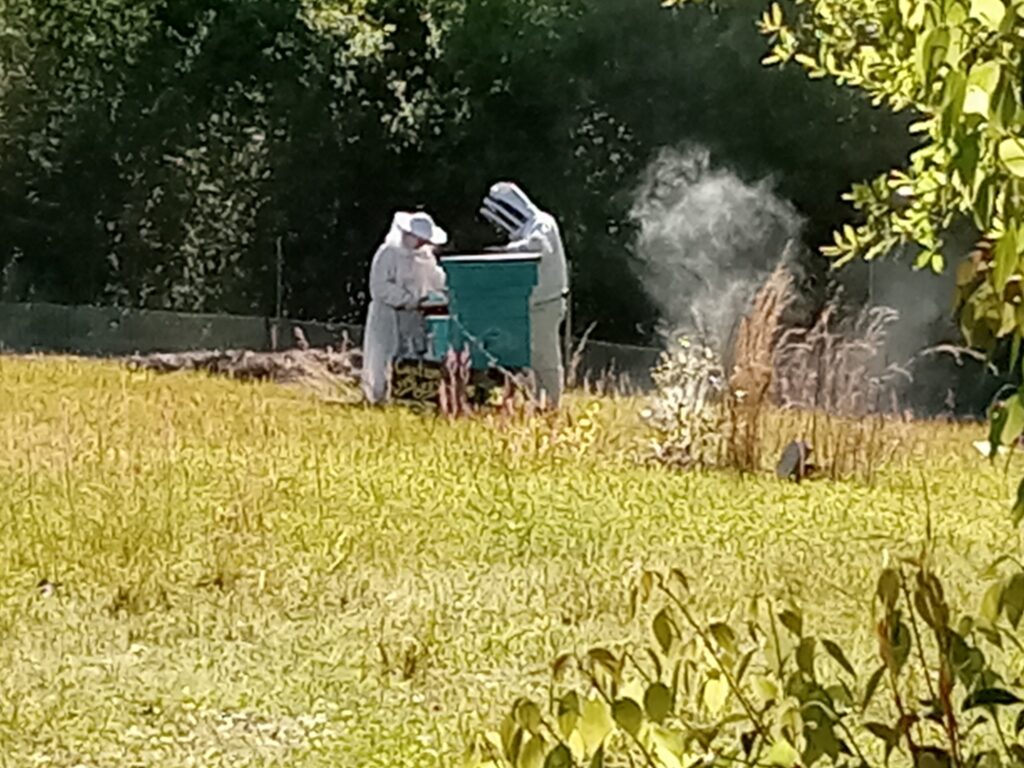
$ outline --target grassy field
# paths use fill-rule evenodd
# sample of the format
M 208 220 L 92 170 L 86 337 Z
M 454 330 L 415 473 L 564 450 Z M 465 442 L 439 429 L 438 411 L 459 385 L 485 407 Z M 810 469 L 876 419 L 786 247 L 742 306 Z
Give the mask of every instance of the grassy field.
M 645 625 L 627 620 L 627 594 L 640 567 L 679 566 L 692 575 L 706 616 L 721 615 L 739 598 L 757 591 L 798 594 L 813 606 L 808 621 L 825 633 L 852 639 L 865 653 L 871 588 L 885 553 L 913 550 L 924 537 L 926 485 L 943 571 L 962 578 L 961 600 L 976 600 L 984 585 L 977 572 L 997 554 L 1021 551 L 1005 505 L 1017 467 L 988 467 L 971 447 L 982 427 L 900 426 L 903 449 L 873 484 L 817 482 L 796 486 L 765 477 L 676 473 L 638 466 L 628 455 L 641 434 L 630 402 L 576 400 L 571 411 L 591 414 L 595 423 L 561 427 L 567 443 L 546 448 L 547 430 L 526 424 L 447 423 L 398 408 L 381 412 L 323 404 L 298 391 L 180 375 L 157 377 L 94 362 L 0 359 L 0 766 L 99 766 L 420 766 L 450 765 L 467 733 L 531 687 L 545 684 L 547 663 L 561 651 L 639 636 Z

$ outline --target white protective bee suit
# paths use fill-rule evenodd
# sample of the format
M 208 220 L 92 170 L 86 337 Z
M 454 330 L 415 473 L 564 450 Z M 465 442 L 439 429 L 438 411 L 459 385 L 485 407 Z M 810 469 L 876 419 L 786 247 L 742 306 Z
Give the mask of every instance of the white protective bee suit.
M 510 182 L 498 182 L 491 187 L 480 211 L 482 216 L 508 234 L 510 242 L 500 250 L 541 253 L 538 271 L 538 282 L 531 295 L 530 304 L 532 366 L 537 385 L 537 396 L 556 409 L 560 405 L 564 384 L 564 368 L 560 338 L 560 329 L 566 315 L 569 289 L 567 260 L 558 224 L 553 216 L 537 207 L 518 186 Z
M 396 357 L 422 354 L 425 339 L 423 320 L 418 308 L 424 299 L 445 289 L 445 274 L 437 262 L 432 249 L 447 242 L 447 234 L 425 213 L 396 213 L 387 236 L 373 257 L 369 280 L 370 302 L 364 334 L 361 382 L 365 398 L 372 404 L 384 403 L 389 397 L 391 367 Z

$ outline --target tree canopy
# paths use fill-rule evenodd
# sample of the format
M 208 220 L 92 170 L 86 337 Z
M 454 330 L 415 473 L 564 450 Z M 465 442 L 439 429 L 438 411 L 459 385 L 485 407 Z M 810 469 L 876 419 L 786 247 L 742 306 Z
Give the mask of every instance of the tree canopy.
M 572 265 L 576 316 L 606 339 L 641 340 L 650 334 L 657 314 L 630 265 L 635 232 L 628 212 L 644 169 L 661 148 L 694 142 L 749 180 L 769 177 L 807 219 L 806 240 L 815 245 L 850 217 L 839 192 L 897 163 L 909 146 L 904 124 L 831 83 L 811 83 L 798 72 L 765 70 L 756 59 L 764 46 L 755 25 L 761 3 L 745 0 L 728 7 L 663 9 L 648 0 L 302 0 L 0 0 L 0 298 L 214 311 L 270 313 L 274 305 L 277 243 L 285 257 L 285 307 L 290 316 L 361 320 L 368 261 L 396 208 L 428 207 L 455 235 L 454 248 L 475 248 L 488 235 L 475 215 L 486 185 L 500 178 L 515 178 L 561 220 Z

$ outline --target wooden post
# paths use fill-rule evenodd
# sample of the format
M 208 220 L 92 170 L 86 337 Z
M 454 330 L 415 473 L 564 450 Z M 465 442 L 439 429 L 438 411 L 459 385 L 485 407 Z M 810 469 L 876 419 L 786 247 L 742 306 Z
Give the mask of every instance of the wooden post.
M 572 324 L 572 294 L 570 293 L 566 300 L 566 311 L 563 332 L 563 363 L 564 375 L 567 377 L 572 364 L 573 347 Z M 564 380 L 563 386 L 567 386 L 569 382 Z
M 272 325 L 271 340 L 271 345 L 272 351 L 277 351 L 279 344 L 280 326 L 282 317 L 283 303 L 283 256 L 282 241 L 279 235 L 276 240 L 276 275 L 275 298 L 275 312 L 274 321 Z

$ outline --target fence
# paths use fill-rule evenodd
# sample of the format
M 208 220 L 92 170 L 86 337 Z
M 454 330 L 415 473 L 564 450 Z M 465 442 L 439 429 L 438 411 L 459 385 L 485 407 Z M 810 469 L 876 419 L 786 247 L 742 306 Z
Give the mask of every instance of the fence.
M 293 328 L 300 327 L 313 347 L 337 344 L 346 336 L 354 345 L 362 342 L 362 327 L 353 325 L 285 320 L 278 323 L 271 318 L 257 316 L 197 314 L 152 310 L 135 310 L 87 306 L 68 306 L 44 303 L 0 303 L 0 350 L 18 353 L 44 352 L 97 356 L 114 356 L 209 349 L 247 349 L 263 351 L 273 349 L 278 339 L 282 348 L 292 346 Z M 645 347 L 589 342 L 583 352 L 576 373 L 578 378 L 594 380 L 608 377 L 627 380 L 639 389 L 650 387 L 650 370 L 657 361 L 659 350 Z

